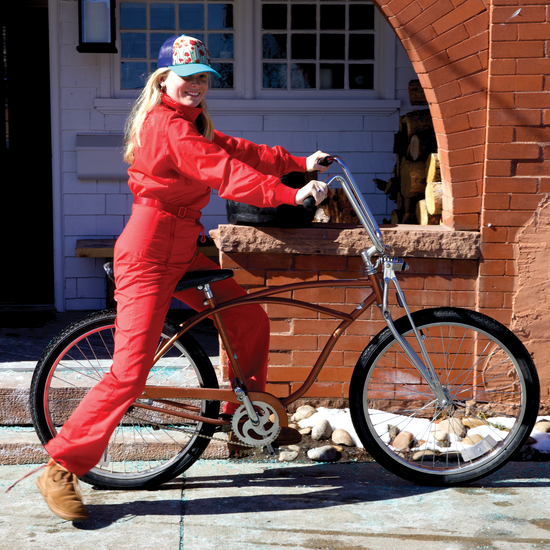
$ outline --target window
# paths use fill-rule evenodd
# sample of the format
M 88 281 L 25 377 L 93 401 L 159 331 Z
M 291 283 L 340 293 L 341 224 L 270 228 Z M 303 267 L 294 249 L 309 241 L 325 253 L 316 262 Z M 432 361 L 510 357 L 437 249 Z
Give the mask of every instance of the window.
M 121 45 L 120 62 L 120 75 L 121 89 L 142 89 L 148 74 L 155 70 L 159 50 L 164 41 L 174 35 L 188 34 L 197 38 L 204 42 L 209 51 L 214 69 L 222 76 L 212 78 L 212 88 L 229 89 L 234 88 L 234 5 L 232 1 L 224 2 L 197 1 L 157 2 L 150 0 L 127 1 L 121 0 L 120 5 L 120 41 Z
M 159 48 L 166 39 L 174 35 L 187 34 L 201 39 L 208 48 L 214 67 L 222 77 L 212 79 L 213 98 L 258 99 L 309 97 L 326 98 L 357 97 L 384 98 L 387 84 L 384 74 L 386 63 L 384 55 L 389 50 L 382 16 L 369 0 L 120 0 L 120 91 L 123 96 L 142 88 L 148 74 L 155 70 Z M 394 67 L 391 57 L 388 67 Z
M 351 0 L 307 2 L 273 2 L 263 0 L 261 17 L 262 37 L 262 89 L 315 90 L 370 90 L 374 89 L 375 39 L 375 8 L 370 2 Z

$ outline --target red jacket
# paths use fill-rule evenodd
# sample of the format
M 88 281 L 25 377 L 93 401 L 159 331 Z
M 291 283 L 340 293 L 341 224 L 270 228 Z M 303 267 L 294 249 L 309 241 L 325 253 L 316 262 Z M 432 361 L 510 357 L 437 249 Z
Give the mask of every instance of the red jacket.
M 212 141 L 204 138 L 197 130 L 194 123 L 202 109 L 180 105 L 164 94 L 161 104 L 153 108 L 144 121 L 140 136 L 141 146 L 136 147 L 134 164 L 128 169 L 130 189 L 134 195 L 154 199 L 195 210 L 202 210 L 209 201 L 211 188 L 218 190 L 221 197 L 260 207 L 273 207 L 282 204 L 294 204 L 297 191 L 282 184 L 279 178 L 292 171 L 306 171 L 306 157 L 293 157 L 283 148 L 255 144 L 243 139 L 230 137 L 216 131 Z

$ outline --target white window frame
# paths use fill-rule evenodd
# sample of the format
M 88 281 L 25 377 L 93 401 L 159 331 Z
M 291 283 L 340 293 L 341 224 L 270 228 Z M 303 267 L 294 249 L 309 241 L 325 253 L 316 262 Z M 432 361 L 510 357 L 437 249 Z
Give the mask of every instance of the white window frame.
M 261 100 L 266 99 L 289 100 L 312 99 L 321 101 L 339 99 L 347 101 L 360 99 L 372 101 L 381 100 L 393 100 L 395 96 L 395 37 L 379 10 L 375 6 L 375 53 L 374 90 L 292 90 L 262 89 L 262 50 L 261 3 L 254 0 L 233 0 L 234 10 L 234 89 L 211 89 L 208 94 L 209 108 L 211 100 Z M 121 89 L 120 61 L 120 53 L 113 56 L 112 80 L 113 84 L 111 97 L 136 99 L 140 91 Z M 120 43 L 120 25 L 117 29 L 119 45 Z M 177 0 L 163 0 L 173 2 L 177 4 Z M 120 1 L 116 8 L 120 11 Z M 116 19 L 120 21 L 119 11 Z M 246 30 L 252 28 L 252 33 Z

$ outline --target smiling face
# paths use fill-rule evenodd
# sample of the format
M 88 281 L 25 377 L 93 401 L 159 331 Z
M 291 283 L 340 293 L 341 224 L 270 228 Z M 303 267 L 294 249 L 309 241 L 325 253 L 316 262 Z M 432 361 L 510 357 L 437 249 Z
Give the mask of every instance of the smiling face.
M 173 100 L 183 105 L 193 107 L 197 107 L 200 103 L 208 90 L 209 84 L 208 75 L 205 73 L 200 73 L 185 77 L 181 77 L 172 71 L 169 71 L 168 75 L 164 82 L 165 88 L 165 93 Z

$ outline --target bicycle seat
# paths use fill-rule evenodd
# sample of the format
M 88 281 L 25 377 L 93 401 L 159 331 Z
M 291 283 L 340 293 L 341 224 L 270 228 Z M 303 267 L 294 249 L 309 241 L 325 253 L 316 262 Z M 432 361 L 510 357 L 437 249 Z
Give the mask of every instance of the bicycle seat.
M 233 276 L 234 274 L 233 270 L 227 269 L 220 269 L 218 270 L 194 271 L 185 273 L 177 284 L 174 292 L 180 291 L 227 279 Z M 103 267 L 108 277 L 114 282 L 114 271 L 112 262 L 106 262 Z

